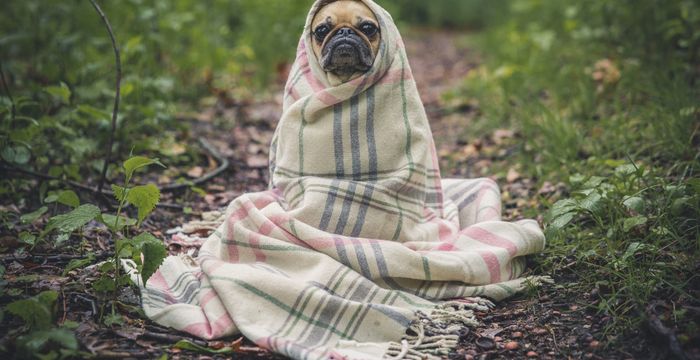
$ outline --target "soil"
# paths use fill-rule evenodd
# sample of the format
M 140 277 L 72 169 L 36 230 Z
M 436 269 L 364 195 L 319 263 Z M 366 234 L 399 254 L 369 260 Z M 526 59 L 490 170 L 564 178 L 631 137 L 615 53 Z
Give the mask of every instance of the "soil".
M 477 314 L 483 325 L 465 336 L 451 359 L 537 358 L 542 359 L 600 359 L 665 358 L 669 355 L 664 342 L 649 344 L 647 334 L 606 334 L 604 330 L 609 318 L 592 310 L 597 300 L 595 291 L 583 291 L 567 286 L 577 281 L 576 275 L 565 270 L 553 275 L 555 282 L 500 304 L 494 311 Z M 49 288 L 59 291 L 59 319 L 78 322 L 77 332 L 83 350 L 99 358 L 155 358 L 166 352 L 171 359 L 205 357 L 192 351 L 175 349 L 171 345 L 182 339 L 215 348 L 230 346 L 237 348 L 236 359 L 282 359 L 238 337 L 207 343 L 159 326 L 139 316 L 133 308 L 119 308 L 124 320 L 124 326 L 112 328 L 99 324 L 99 299 L 85 287 L 95 279 L 90 268 L 71 272 L 64 276 L 61 271 L 72 257 L 61 255 L 61 248 L 46 248 L 44 255 L 22 256 L 15 254 L 0 255 L 6 270 L 7 287 L 19 287 L 32 294 Z M 145 224 L 146 229 L 165 239 L 165 230 L 199 217 L 202 212 L 222 208 L 241 193 L 263 190 L 267 185 L 267 148 L 281 110 L 281 84 L 277 84 L 264 99 L 253 102 L 239 102 L 221 92 L 213 105 L 205 107 L 191 120 L 192 138 L 206 138 L 231 164 L 230 168 L 202 187 L 206 195 L 202 196 L 191 193 L 165 194 L 161 201 L 167 205 L 157 209 Z M 443 175 L 465 177 L 487 175 L 495 163 L 506 164 L 519 135 L 508 129 L 502 129 L 476 139 L 466 138 L 467 130 L 478 112 L 478 104 L 447 104 L 442 97 L 443 93 L 459 85 L 480 60 L 472 50 L 455 45 L 463 34 L 440 31 L 414 31 L 404 34 L 410 63 L 429 117 L 441 158 Z M 502 186 L 506 219 L 522 218 L 522 207 L 538 209 L 537 197 L 553 200 L 566 194 L 564 186 L 523 178 L 517 171 L 517 164 L 510 164 L 511 171 L 494 175 Z M 111 240 L 108 232 L 96 227 L 86 230 L 83 250 L 106 254 Z M 216 167 L 215 158 L 204 156 L 201 165 L 188 170 L 193 177 Z M 123 302 L 138 307 L 137 295 L 126 292 L 121 298 Z M 5 334 L 18 324 L 6 321 L 0 329 L 0 334 Z M 183 251 L 180 245 L 170 244 L 172 253 Z M 166 204 L 186 204 L 186 210 L 178 205 Z M 217 359 L 223 355 L 210 355 Z

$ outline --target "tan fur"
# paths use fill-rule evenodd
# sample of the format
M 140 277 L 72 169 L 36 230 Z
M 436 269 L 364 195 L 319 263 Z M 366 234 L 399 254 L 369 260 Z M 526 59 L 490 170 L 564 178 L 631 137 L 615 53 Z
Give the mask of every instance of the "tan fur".
M 359 26 L 364 22 L 370 20 L 379 28 L 377 19 L 373 12 L 361 1 L 353 0 L 338 0 L 329 3 L 321 8 L 315 16 L 312 22 L 311 33 L 313 37 L 313 31 L 323 22 L 330 26 L 332 35 L 341 28 L 346 27 L 350 27 L 356 31 L 367 44 L 369 44 L 375 58 L 377 54 L 381 37 L 381 33 L 371 40 L 360 31 Z M 320 59 L 322 50 L 332 36 L 328 36 L 321 45 L 313 38 L 313 50 L 317 58 Z

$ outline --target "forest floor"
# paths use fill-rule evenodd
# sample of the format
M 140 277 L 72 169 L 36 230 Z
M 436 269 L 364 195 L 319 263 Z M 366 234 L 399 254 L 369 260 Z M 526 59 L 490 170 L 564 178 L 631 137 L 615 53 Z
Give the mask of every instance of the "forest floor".
M 520 135 L 507 128 L 476 136 L 467 132 L 479 111 L 478 104 L 451 104 L 443 100 L 442 94 L 459 84 L 480 61 L 477 53 L 459 44 L 462 34 L 432 31 L 419 33 L 414 31 L 405 34 L 408 55 L 431 125 L 441 159 L 443 177 L 469 177 L 492 176 L 501 184 L 506 221 L 521 218 L 524 209 L 545 209 L 539 202 L 543 198 L 553 201 L 567 194 L 564 186 L 522 177 L 510 158 Z M 569 358 L 602 359 L 663 358 L 665 349 L 647 344 L 645 334 L 620 338 L 604 331 L 609 318 L 590 309 L 598 301 L 594 290 L 582 292 L 571 286 L 578 278 L 564 267 L 552 277 L 556 281 L 500 304 L 491 312 L 478 314 L 482 325 L 463 338 L 460 348 L 449 358 L 461 359 L 530 358 L 553 359 Z M 183 204 L 187 211 L 175 208 L 158 208 L 145 224 L 146 229 L 168 241 L 167 230 L 200 217 L 203 212 L 220 209 L 242 193 L 264 190 L 267 185 L 268 146 L 281 111 L 281 86 L 278 82 L 268 96 L 255 102 L 238 102 L 223 93 L 195 114 L 182 115 L 191 122 L 191 139 L 205 138 L 232 164 L 228 170 L 201 187 L 207 195 L 184 194 L 185 202 L 165 193 L 160 202 Z M 93 281 L 90 268 L 75 270 L 63 275 L 61 270 L 72 257 L 58 249 L 47 250 L 50 256 L 13 258 L 3 255 L 9 285 L 40 290 L 52 289 L 60 292 L 59 317 L 79 323 L 76 332 L 85 350 L 100 358 L 155 358 L 166 352 L 172 358 L 193 358 L 203 354 L 171 347 L 178 340 L 187 339 L 193 343 L 214 348 L 233 346 L 239 350 L 233 357 L 238 359 L 279 358 L 239 338 L 207 343 L 161 327 L 140 317 L 134 309 L 123 308 L 124 326 L 110 329 L 99 323 L 98 298 L 86 292 L 86 284 Z M 106 252 L 109 233 L 96 227 L 85 231 L 89 247 Z M 215 159 L 210 157 L 200 164 L 187 172 L 194 178 L 216 167 Z M 136 294 L 122 294 L 122 300 L 138 306 Z M 171 252 L 183 251 L 182 244 L 169 243 Z M 170 180 L 161 178 L 161 184 Z

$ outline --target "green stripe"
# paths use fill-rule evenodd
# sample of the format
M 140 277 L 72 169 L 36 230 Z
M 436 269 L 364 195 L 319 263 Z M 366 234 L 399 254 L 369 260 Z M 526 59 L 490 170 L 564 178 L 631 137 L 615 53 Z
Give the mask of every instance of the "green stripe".
M 414 171 L 415 169 L 415 165 L 410 150 L 412 142 L 411 140 L 412 132 L 408 117 L 408 102 L 406 94 L 405 77 L 406 66 L 403 52 L 400 52 L 400 57 L 402 65 L 401 76 L 401 91 L 403 112 L 404 124 L 406 128 L 406 155 L 409 160 L 409 170 Z
M 314 250 L 308 249 L 295 245 L 252 245 L 252 244 L 235 240 L 223 240 L 222 242 L 226 244 L 235 245 L 244 248 L 248 248 L 264 250 L 271 251 L 282 251 L 303 252 L 318 253 Z
M 502 289 L 506 292 L 508 297 L 516 293 L 516 291 L 512 288 L 502 284 L 492 284 Z
M 422 256 L 423 267 L 424 271 L 425 280 L 431 281 L 431 273 L 430 271 L 428 259 L 424 256 Z
M 304 130 L 307 123 L 306 118 L 306 109 L 312 97 L 308 97 L 304 103 L 301 109 L 301 125 L 299 131 L 298 137 L 299 151 L 299 174 L 304 177 L 304 142 L 303 140 Z M 303 183 L 302 186 L 303 189 Z
M 329 331 L 339 336 L 343 336 L 347 335 L 325 323 L 315 320 L 292 308 L 280 300 L 248 283 L 240 280 L 234 280 L 220 276 L 212 276 L 211 280 L 220 280 L 231 281 L 235 283 L 239 286 L 259 297 L 267 301 L 278 308 L 310 324 Z

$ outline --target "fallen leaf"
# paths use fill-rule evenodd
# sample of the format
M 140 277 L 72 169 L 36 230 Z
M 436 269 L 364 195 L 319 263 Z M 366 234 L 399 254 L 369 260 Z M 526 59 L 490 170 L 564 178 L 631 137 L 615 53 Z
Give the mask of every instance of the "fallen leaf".
M 268 165 L 268 156 L 255 155 L 254 156 L 250 156 L 246 159 L 246 163 L 249 167 L 254 168 L 266 168 Z
M 160 175 L 158 178 L 158 184 L 168 184 L 172 182 L 172 180 L 169 176 L 165 175 Z
M 497 144 L 499 145 L 503 143 L 505 139 L 510 139 L 514 137 L 514 131 L 507 129 L 497 129 L 493 134 L 493 141 Z
M 513 183 L 521 177 L 521 176 L 519 172 L 512 168 L 510 169 L 509 169 L 507 174 L 506 179 L 508 183 Z
M 187 173 L 188 176 L 192 178 L 197 178 L 201 177 L 204 173 L 204 169 L 203 168 L 199 166 L 194 166 L 196 167 L 191 168 Z

